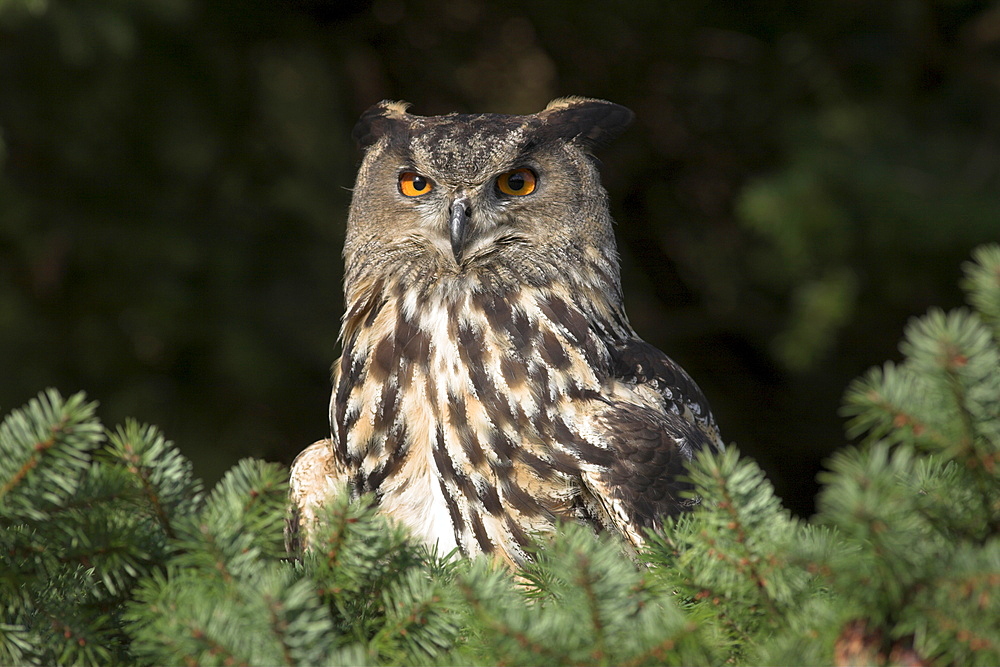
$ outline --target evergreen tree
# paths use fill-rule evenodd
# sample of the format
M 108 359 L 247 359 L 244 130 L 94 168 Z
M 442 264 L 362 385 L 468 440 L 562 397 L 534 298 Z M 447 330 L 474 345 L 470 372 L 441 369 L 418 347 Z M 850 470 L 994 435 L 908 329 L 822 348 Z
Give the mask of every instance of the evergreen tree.
M 635 564 L 614 538 L 571 525 L 538 540 L 531 566 L 513 573 L 486 560 L 466 561 L 428 551 L 375 511 L 369 497 L 352 502 L 344 492 L 330 498 L 310 552 L 288 555 L 283 544 L 288 472 L 274 464 L 244 459 L 206 495 L 187 462 L 156 428 L 133 423 L 105 431 L 96 416 L 96 405 L 80 394 L 65 398 L 49 389 L 0 424 L 0 664 L 333 664 L 1000 664 L 1000 245 L 979 248 L 965 270 L 970 309 L 931 312 L 907 325 L 901 362 L 873 369 L 848 387 L 844 409 L 850 436 L 860 441 L 831 457 L 814 518 L 796 519 L 783 507 L 760 468 L 733 448 L 721 453 L 704 452 L 689 466 L 697 510 L 667 522 Z

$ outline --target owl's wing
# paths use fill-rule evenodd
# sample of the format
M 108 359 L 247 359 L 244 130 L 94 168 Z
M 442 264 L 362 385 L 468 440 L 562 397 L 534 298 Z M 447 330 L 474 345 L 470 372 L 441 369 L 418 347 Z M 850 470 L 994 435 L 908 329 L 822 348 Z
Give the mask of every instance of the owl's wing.
M 611 455 L 605 465 L 588 467 L 581 476 L 591 504 L 596 506 L 605 523 L 616 529 L 638 549 L 645 543 L 645 530 L 659 528 L 662 517 L 676 514 L 697 504 L 698 500 L 682 495 L 691 485 L 679 479 L 686 473 L 684 465 L 700 448 L 722 447 L 721 439 L 704 395 L 687 373 L 658 349 L 638 339 L 633 339 L 611 347 L 614 372 L 619 381 L 634 385 L 647 385 L 662 397 L 665 407 L 612 400 L 606 400 L 593 416 L 592 429 L 603 434 L 604 443 Z
M 605 404 L 590 422 L 604 434 L 604 443 L 610 455 L 604 465 L 583 467 L 581 477 L 585 491 L 584 500 L 591 508 L 591 514 L 602 523 L 618 532 L 638 549 L 645 543 L 645 530 L 660 528 L 663 517 L 675 515 L 696 505 L 699 501 L 682 495 L 692 486 L 680 478 L 687 473 L 684 466 L 693 447 L 702 446 L 709 443 L 699 428 L 680 416 L 631 403 L 611 401 Z
M 614 377 L 629 384 L 647 386 L 659 393 L 669 410 L 697 427 L 703 436 L 690 441 L 691 449 L 686 452 L 689 459 L 696 450 L 706 446 L 713 446 L 721 450 L 724 446 L 707 400 L 698 385 L 683 369 L 659 349 L 638 338 L 631 338 L 621 342 L 612 343 L 609 347 Z
M 286 547 L 292 554 L 309 546 L 310 535 L 316 520 L 317 512 L 329 495 L 341 481 L 341 476 L 337 472 L 330 439 L 324 439 L 314 443 L 302 451 L 293 462 L 290 473 L 289 493 L 291 504 L 290 518 L 286 522 L 285 537 Z

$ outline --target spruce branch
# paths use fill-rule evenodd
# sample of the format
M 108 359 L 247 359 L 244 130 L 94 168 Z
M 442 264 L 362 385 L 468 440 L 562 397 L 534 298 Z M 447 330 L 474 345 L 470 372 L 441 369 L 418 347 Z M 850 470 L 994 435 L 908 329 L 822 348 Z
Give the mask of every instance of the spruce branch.
M 103 454 L 108 461 L 127 471 L 145 503 L 168 538 L 175 539 L 178 534 L 173 520 L 176 515 L 186 515 L 196 511 L 202 501 L 202 483 L 194 477 L 191 462 L 181 455 L 174 445 L 154 426 L 140 424 L 134 420 L 127 420 L 125 425 L 108 432 L 108 447 Z
M 817 586 L 814 575 L 799 567 L 792 567 L 789 559 L 804 529 L 781 505 L 759 467 L 752 461 L 741 458 L 737 450 L 732 447 L 723 452 L 701 452 L 689 465 L 689 477 L 695 487 L 692 494 L 702 497 L 702 503 L 687 517 L 670 518 L 661 534 L 653 535 L 647 559 L 662 566 L 662 573 L 693 605 L 705 608 L 741 642 L 750 642 L 762 626 L 778 627 L 785 623 L 788 614 Z
M 966 292 L 968 301 L 982 317 L 984 321 L 992 327 L 995 340 L 1000 341 L 1000 244 L 988 244 L 976 248 L 972 254 L 972 261 L 966 262 L 962 266 L 965 276 L 961 285 Z
M 424 550 L 415 545 L 399 525 L 378 514 L 367 496 L 353 501 L 347 493 L 333 494 L 318 514 L 313 547 L 303 555 L 303 565 L 316 582 L 318 591 L 331 606 L 339 631 L 360 641 L 369 642 L 385 621 L 384 592 L 393 582 L 402 579 L 410 569 L 422 567 Z
M 605 625 L 601 616 L 598 598 L 594 588 L 595 583 L 590 560 L 587 555 L 582 553 L 576 555 L 576 568 L 579 574 L 574 578 L 574 583 L 583 589 L 594 638 L 594 645 L 590 657 L 595 664 L 603 664 L 607 656 Z
M 485 650 L 486 662 L 508 664 L 683 664 L 711 662 L 704 647 L 705 637 L 699 623 L 679 612 L 670 593 L 646 581 L 647 574 L 624 555 L 621 542 L 608 536 L 596 536 L 584 526 L 568 523 L 555 534 L 546 536 L 533 549 L 534 561 L 516 574 L 517 580 L 531 582 L 527 587 L 517 584 L 508 573 L 496 570 L 487 563 L 474 563 L 458 576 L 458 586 L 470 613 L 469 626 L 478 628 L 476 645 Z M 662 651 L 667 645 L 676 649 L 665 659 Z
M 64 400 L 55 389 L 50 389 L 30 401 L 26 407 L 12 412 L 0 425 L 0 516 L 8 520 L 15 516 L 20 520 L 44 521 L 47 508 L 34 499 L 43 500 L 47 506 L 56 506 L 74 494 L 80 475 L 90 463 L 90 453 L 103 442 L 101 428 L 94 415 L 97 403 L 88 403 L 83 392 Z
M 1000 398 L 1000 387 L 995 376 L 1000 369 L 1000 352 L 994 339 L 977 314 L 959 309 L 946 314 L 933 308 L 928 314 L 909 323 L 900 349 L 906 357 L 906 363 L 922 381 L 921 390 L 930 402 L 924 404 L 930 417 L 937 417 L 935 426 L 947 436 L 946 455 L 966 461 L 976 457 L 981 444 L 979 424 L 984 417 L 997 415 L 996 407 Z
M 0 625 L 0 664 L 20 665 L 33 663 L 29 658 L 34 655 L 37 646 L 41 643 L 39 638 L 23 624 L 3 622 Z
M 561 656 L 556 647 L 534 637 L 531 631 L 532 625 L 529 621 L 529 609 L 522 598 L 515 593 L 516 585 L 509 573 L 498 570 L 485 560 L 479 560 L 457 577 L 456 584 L 476 623 L 481 626 L 482 639 L 489 654 L 498 657 L 498 664 L 569 664 L 569 658 Z
M 947 435 L 924 421 L 927 414 L 925 392 L 916 375 L 907 367 L 888 362 L 881 367 L 873 367 L 862 376 L 852 381 L 846 392 L 841 413 L 847 420 L 847 437 L 854 439 L 864 436 L 866 441 L 884 440 L 890 442 L 901 442 L 915 439 L 940 449 L 947 447 L 950 441 Z
M 434 664 L 436 656 L 454 648 L 461 632 L 460 619 L 456 609 L 459 603 L 455 589 L 446 582 L 436 581 L 428 577 L 423 569 L 411 568 L 400 578 L 389 584 L 383 593 L 384 605 L 386 612 L 385 622 L 373 638 L 370 645 L 380 651 L 380 662 L 425 663 Z
M 938 516 L 937 525 L 952 530 L 958 528 L 955 519 L 969 517 L 968 513 L 958 512 L 949 517 L 948 513 L 971 501 L 977 505 L 978 521 L 964 521 L 963 532 L 978 534 L 979 541 L 1000 533 L 1000 470 L 996 464 L 1000 459 L 1000 346 L 978 314 L 960 309 L 947 314 L 935 309 L 909 323 L 900 347 L 906 358 L 900 366 L 886 365 L 882 371 L 874 370 L 852 384 L 845 396 L 844 413 L 850 417 L 849 435 L 865 437 L 865 443 L 883 443 L 916 447 L 954 462 L 957 467 L 949 476 L 963 478 L 944 494 L 935 494 L 940 510 L 925 501 L 914 509 L 928 516 Z M 933 486 L 939 486 L 932 477 L 926 479 Z
M 996 664 L 1000 657 L 1000 636 L 997 631 L 996 620 L 1000 615 L 1000 597 L 996 593 L 1000 588 L 1000 541 L 994 539 L 982 546 L 971 542 L 959 543 L 946 563 L 939 565 L 941 571 L 933 586 L 922 588 L 903 629 L 915 633 L 920 637 L 927 653 L 941 657 L 941 661 L 956 664 Z
M 843 594 L 858 601 L 859 605 L 868 610 L 869 617 L 880 623 L 889 622 L 905 607 L 917 587 L 928 585 L 932 577 L 927 565 L 945 558 L 949 547 L 915 510 L 916 494 L 900 481 L 911 476 L 916 454 L 912 449 L 902 446 L 891 448 L 884 442 L 861 449 L 846 449 L 834 455 L 828 465 L 830 472 L 821 474 L 820 481 L 825 485 L 817 501 L 818 521 L 835 525 L 841 534 L 853 540 L 862 549 L 847 571 L 836 572 L 838 588 L 843 588 Z
M 292 655 L 292 650 L 286 638 L 286 634 L 288 629 L 288 623 L 283 617 L 282 613 L 284 610 L 281 603 L 268 594 L 263 594 L 262 599 L 267 610 L 269 623 L 272 634 L 278 638 L 282 659 L 282 664 L 287 665 L 296 665 Z
M 228 583 L 253 570 L 260 558 L 278 559 L 284 556 L 283 535 L 285 504 L 287 496 L 287 472 L 278 465 L 246 459 L 241 461 L 223 476 L 197 514 L 182 517 L 174 522 L 178 536 L 175 545 L 179 552 L 176 561 L 179 565 L 214 574 Z

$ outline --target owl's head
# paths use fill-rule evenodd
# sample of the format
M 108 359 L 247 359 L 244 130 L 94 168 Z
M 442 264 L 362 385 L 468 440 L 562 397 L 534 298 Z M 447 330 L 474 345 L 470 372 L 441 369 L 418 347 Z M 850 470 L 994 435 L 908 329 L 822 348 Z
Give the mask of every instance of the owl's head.
M 441 273 L 462 273 L 492 262 L 571 262 L 616 252 L 606 198 L 592 154 L 593 149 L 617 136 L 633 118 L 632 112 L 620 105 L 596 99 L 564 98 L 555 100 L 539 113 L 528 115 L 481 114 L 422 117 L 408 113 L 406 103 L 381 102 L 363 114 L 353 133 L 365 154 L 353 194 L 345 253 L 350 261 L 375 261 L 375 257 L 418 257 Z

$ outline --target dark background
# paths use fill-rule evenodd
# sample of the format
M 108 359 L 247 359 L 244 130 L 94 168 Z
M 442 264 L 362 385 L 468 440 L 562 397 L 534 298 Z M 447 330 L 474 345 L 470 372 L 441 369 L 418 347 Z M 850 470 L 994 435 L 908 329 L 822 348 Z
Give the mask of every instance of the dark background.
M 725 437 L 761 461 L 791 509 L 809 514 L 821 460 L 845 441 L 838 408 L 847 383 L 870 366 L 894 357 L 906 320 L 932 306 L 959 306 L 960 265 L 975 245 L 1000 235 L 1000 3 L 963 1 L 715 2 L 706 1 L 489 3 L 483 0 L 335 2 L 303 0 L 0 0 L 0 410 L 16 408 L 45 387 L 89 391 L 109 425 L 130 416 L 160 425 L 211 482 L 243 455 L 289 462 L 302 447 L 325 434 L 329 379 L 342 309 L 340 248 L 357 154 L 348 137 L 357 115 L 380 98 L 409 100 L 415 113 L 538 111 L 555 96 L 574 94 L 612 99 L 636 111 L 636 124 L 601 156 L 619 237 L 628 310 L 638 332 L 685 365 L 710 397 Z

